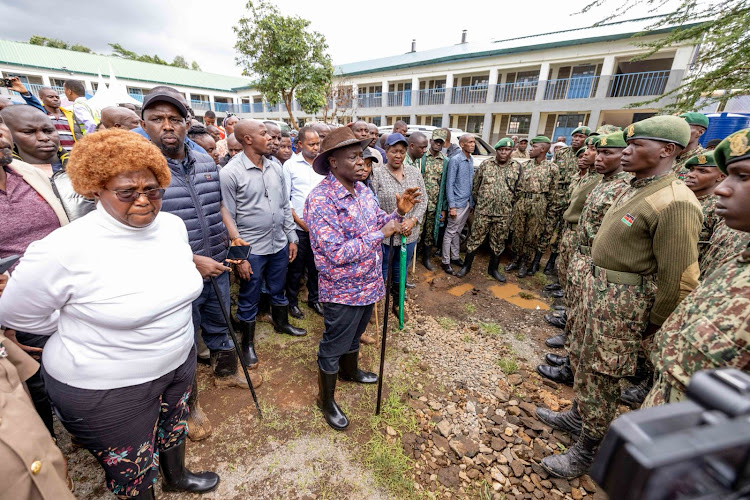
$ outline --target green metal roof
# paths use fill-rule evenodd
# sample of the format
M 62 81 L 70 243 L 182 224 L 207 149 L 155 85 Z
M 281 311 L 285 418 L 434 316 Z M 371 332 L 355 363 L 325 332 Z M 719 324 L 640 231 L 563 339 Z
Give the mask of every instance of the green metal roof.
M 211 73 L 124 59 L 114 56 L 99 55 L 34 45 L 26 43 L 4 40 L 0 40 L 0 63 L 33 68 L 71 72 L 77 74 L 109 76 L 111 66 L 117 78 L 152 83 L 183 86 L 210 90 L 230 92 L 239 88 L 248 88 L 251 83 L 251 79 Z

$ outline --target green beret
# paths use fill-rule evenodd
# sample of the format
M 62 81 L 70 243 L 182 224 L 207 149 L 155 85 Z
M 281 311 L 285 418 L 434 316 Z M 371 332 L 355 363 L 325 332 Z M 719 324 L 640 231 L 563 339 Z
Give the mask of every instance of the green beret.
M 433 130 L 432 135 L 432 139 L 435 140 L 442 140 L 445 142 L 447 138 L 448 131 L 444 129 L 440 128 Z
M 494 145 L 494 149 L 497 149 L 501 147 L 510 147 L 510 148 L 514 147 L 514 143 L 512 139 L 508 138 L 502 138 Z
M 585 126 L 581 126 L 572 131 L 571 135 L 580 134 L 582 134 L 588 136 L 591 134 L 591 130 L 589 127 Z
M 586 146 L 592 146 L 596 147 L 599 143 L 601 137 L 598 135 L 594 135 L 587 137 L 587 138 L 584 142 L 585 147 Z
M 596 148 L 624 148 L 628 146 L 624 140 L 623 135 L 621 131 L 617 131 L 606 135 L 599 136 L 599 141 Z
M 679 115 L 686 120 L 688 124 L 700 126 L 707 130 L 709 123 L 708 118 L 704 114 L 696 112 L 687 112 Z
M 616 132 L 621 132 L 621 128 L 617 126 L 606 124 L 607 125 L 603 125 L 596 130 L 596 133 L 603 136 L 612 134 Z
M 736 132 L 727 137 L 717 146 L 713 152 L 714 159 L 719 169 L 725 174 L 727 174 L 727 167 L 732 163 L 743 160 L 750 159 L 750 127 Z
M 713 152 L 705 152 L 700 154 L 699 154 L 692 157 L 685 163 L 685 167 L 688 168 L 697 166 L 704 167 L 714 167 L 718 166 L 715 160 Z
M 576 157 L 580 156 L 582 154 L 587 151 L 588 148 L 585 146 L 578 149 L 576 153 Z
M 532 145 L 538 143 L 544 143 L 551 144 L 552 142 L 548 137 L 539 135 L 533 138 L 532 138 L 530 142 Z
M 676 116 L 668 115 L 661 115 L 652 117 L 629 125 L 623 132 L 624 140 L 628 141 L 636 139 L 642 139 L 653 140 L 670 143 L 674 143 L 684 148 L 689 142 L 691 135 L 690 128 L 686 120 Z

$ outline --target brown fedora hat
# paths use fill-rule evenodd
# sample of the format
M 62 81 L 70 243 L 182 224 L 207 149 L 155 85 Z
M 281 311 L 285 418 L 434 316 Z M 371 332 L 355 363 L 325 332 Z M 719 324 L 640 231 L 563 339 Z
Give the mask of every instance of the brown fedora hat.
M 313 163 L 313 170 L 320 175 L 327 175 L 329 171 L 329 167 L 328 158 L 334 150 L 357 144 L 364 150 L 372 140 L 370 139 L 361 140 L 357 138 L 349 127 L 338 127 L 327 135 L 321 143 L 321 151 L 315 159 Z

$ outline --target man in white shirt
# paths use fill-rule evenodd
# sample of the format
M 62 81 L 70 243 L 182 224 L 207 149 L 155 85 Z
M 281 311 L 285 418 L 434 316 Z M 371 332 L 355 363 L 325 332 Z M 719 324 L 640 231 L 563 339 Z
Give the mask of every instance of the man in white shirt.
M 64 83 L 64 92 L 67 99 L 73 103 L 73 111 L 76 118 L 83 123 L 87 133 L 95 133 L 99 120 L 99 111 L 90 107 L 85 96 L 85 88 L 84 83 L 78 80 L 66 80 Z
M 320 143 L 319 135 L 313 127 L 306 126 L 299 129 L 297 142 L 300 152 L 294 155 L 284 163 L 283 169 L 286 186 L 290 196 L 293 217 L 296 224 L 296 231 L 299 239 L 297 258 L 289 264 L 287 271 L 286 288 L 286 296 L 289 302 L 289 311 L 292 316 L 299 319 L 304 317 L 304 313 L 300 309 L 298 303 L 298 296 L 301 278 L 305 269 L 307 269 L 308 306 L 322 316 L 322 307 L 318 301 L 318 272 L 315 266 L 313 253 L 310 244 L 308 228 L 302 219 L 306 197 L 316 185 L 326 177 L 316 173 L 312 168 L 312 164 L 319 151 Z

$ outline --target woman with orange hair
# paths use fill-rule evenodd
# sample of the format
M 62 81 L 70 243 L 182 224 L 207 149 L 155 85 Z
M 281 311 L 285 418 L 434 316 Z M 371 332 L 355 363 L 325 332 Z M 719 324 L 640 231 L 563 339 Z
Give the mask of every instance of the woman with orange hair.
M 160 213 L 162 196 L 170 181 L 170 171 L 160 150 L 138 134 L 118 129 L 110 129 L 83 137 L 72 151 L 67 169 L 74 189 L 82 196 L 97 199 L 97 209 L 29 245 L 0 298 L 0 324 L 22 331 L 51 336 L 42 353 L 42 372 L 49 398 L 63 426 L 98 459 L 105 471 L 108 488 L 119 497 L 152 499 L 160 465 L 164 491 L 206 492 L 215 489 L 220 478 L 212 472 L 192 473 L 184 467 L 187 405 L 196 364 L 191 304 L 204 287 L 195 265 L 184 222 L 170 213 Z

